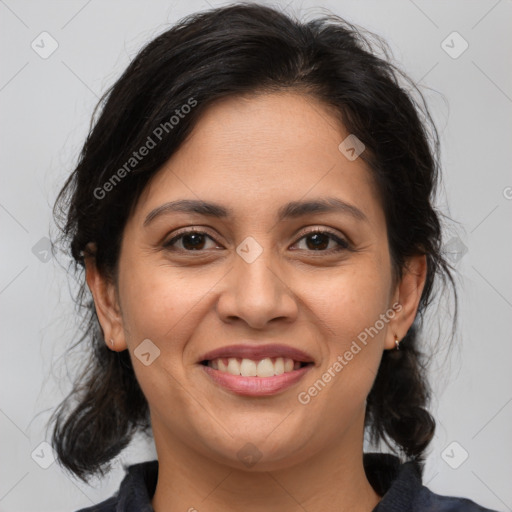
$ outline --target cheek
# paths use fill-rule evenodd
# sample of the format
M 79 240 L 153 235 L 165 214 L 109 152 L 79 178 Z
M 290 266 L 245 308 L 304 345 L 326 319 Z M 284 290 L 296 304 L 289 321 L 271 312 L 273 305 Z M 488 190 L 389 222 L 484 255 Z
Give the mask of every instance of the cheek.
M 341 269 L 336 274 L 320 280 L 316 279 L 315 292 L 309 293 L 310 307 L 316 318 L 317 325 L 323 330 L 322 343 L 323 357 L 320 381 L 310 382 L 313 387 L 304 390 L 317 407 L 327 408 L 326 415 L 337 421 L 341 421 L 343 416 L 364 406 L 364 402 L 370 390 L 377 372 L 383 352 L 385 336 L 391 316 L 387 316 L 391 281 L 388 269 L 383 268 L 373 260 L 373 263 Z M 339 404 L 340 408 L 331 408 L 332 404 Z
M 170 405 L 181 410 L 192 409 L 197 405 L 195 401 L 190 402 L 189 394 L 183 392 L 187 369 L 184 365 L 184 356 L 187 343 L 192 338 L 208 306 L 208 292 L 220 278 L 215 276 L 164 265 L 149 265 L 141 256 L 122 260 L 119 271 L 119 289 L 125 334 L 136 377 L 148 401 L 153 412 L 164 414 Z M 153 359 L 153 348 L 149 349 L 152 362 L 147 366 L 138 356 L 138 348 L 144 340 L 149 340 L 158 348 L 158 356 Z M 177 431 L 185 427 L 178 422 L 174 426 Z M 174 424 L 174 419 L 168 421 Z
M 316 276 L 314 280 L 314 287 L 309 283 L 309 291 L 304 295 L 308 297 L 311 308 L 322 324 L 329 328 L 328 332 L 331 339 L 339 341 L 341 350 L 348 340 L 356 339 L 360 333 L 373 326 L 386 311 L 389 306 L 391 280 L 389 274 L 389 270 L 374 261 L 370 264 L 360 264 L 345 268 L 341 268 L 335 273 L 326 274 L 324 278 Z M 379 331 L 385 331 L 379 323 Z M 308 286 L 305 282 L 304 287 Z
M 218 279 L 215 275 L 207 275 L 189 270 L 178 269 L 164 265 L 143 265 L 141 257 L 138 261 L 126 261 L 124 267 L 127 271 L 120 270 L 119 280 L 122 303 L 123 320 L 128 336 L 127 341 L 130 347 L 146 338 L 152 339 L 168 348 L 176 349 L 188 331 L 193 331 L 196 324 L 197 316 L 204 306 L 205 300 L 209 291 Z M 168 340 L 176 341 L 169 345 Z

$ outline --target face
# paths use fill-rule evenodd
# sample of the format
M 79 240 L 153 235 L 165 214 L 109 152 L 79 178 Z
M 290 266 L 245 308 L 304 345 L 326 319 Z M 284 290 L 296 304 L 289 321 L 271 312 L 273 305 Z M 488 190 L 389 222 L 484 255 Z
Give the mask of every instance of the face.
M 136 375 L 149 404 L 157 448 L 183 446 L 204 457 L 241 468 L 243 454 L 264 456 L 255 468 L 263 470 L 279 469 L 305 460 L 330 447 L 362 439 L 365 404 L 384 350 L 394 348 L 394 334 L 403 338 L 414 317 L 422 285 L 421 270 L 394 282 L 384 215 L 370 172 L 361 157 L 350 161 L 337 147 L 349 135 L 325 105 L 310 97 L 286 92 L 222 100 L 207 110 L 188 139 L 147 186 L 125 228 L 116 283 L 107 282 L 89 264 L 88 277 L 106 339 L 115 338 L 116 350 L 129 349 Z

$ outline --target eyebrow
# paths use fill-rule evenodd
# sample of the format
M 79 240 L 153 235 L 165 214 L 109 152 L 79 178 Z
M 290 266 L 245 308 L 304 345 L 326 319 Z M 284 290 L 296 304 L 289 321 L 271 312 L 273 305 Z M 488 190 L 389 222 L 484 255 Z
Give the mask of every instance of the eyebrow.
M 331 197 L 304 201 L 292 201 L 283 206 L 278 210 L 277 217 L 278 221 L 295 218 L 310 214 L 338 212 L 337 213 L 347 214 L 360 221 L 368 221 L 366 215 L 358 208 L 337 198 Z M 201 200 L 183 199 L 166 203 L 152 210 L 147 216 L 144 222 L 144 227 L 148 226 L 155 218 L 171 213 L 193 213 L 216 218 L 227 218 L 233 215 L 232 210 L 216 203 Z
M 297 218 L 308 214 L 325 213 L 329 213 L 334 212 L 347 214 L 353 217 L 357 220 L 364 221 L 368 221 L 366 215 L 359 209 L 353 205 L 334 197 L 328 197 L 319 199 L 306 201 L 293 201 L 288 203 L 279 209 L 278 214 L 278 220 L 281 221 L 290 218 Z
M 163 215 L 176 212 L 181 213 L 194 213 L 206 216 L 220 218 L 225 218 L 229 216 L 231 212 L 230 210 L 218 204 L 201 200 L 195 200 L 186 199 L 182 200 L 178 200 L 166 203 L 152 210 L 147 216 L 144 222 L 144 226 L 146 226 L 156 218 Z

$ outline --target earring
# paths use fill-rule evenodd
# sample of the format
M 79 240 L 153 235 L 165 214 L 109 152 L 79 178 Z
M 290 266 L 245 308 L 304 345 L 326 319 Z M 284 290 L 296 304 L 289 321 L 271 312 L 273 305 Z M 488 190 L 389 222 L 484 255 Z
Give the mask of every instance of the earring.
M 398 352 L 399 348 L 400 340 L 399 340 L 397 335 L 395 333 L 395 341 L 396 349 Z
M 109 341 L 110 342 L 112 349 L 114 349 L 114 345 L 115 343 L 113 339 L 111 337 Z

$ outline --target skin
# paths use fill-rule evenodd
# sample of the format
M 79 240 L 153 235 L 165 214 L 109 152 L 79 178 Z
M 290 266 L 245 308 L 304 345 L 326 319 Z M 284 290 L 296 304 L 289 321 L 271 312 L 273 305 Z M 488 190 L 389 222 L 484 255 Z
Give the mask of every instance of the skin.
M 365 401 L 377 372 L 383 350 L 395 349 L 395 335 L 401 340 L 414 320 L 425 279 L 426 265 L 423 255 L 410 258 L 399 283 L 393 278 L 384 214 L 368 168 L 361 157 L 349 162 L 337 147 L 349 134 L 323 103 L 298 93 L 275 93 L 229 98 L 209 107 L 187 140 L 146 187 L 125 227 L 116 281 L 112 281 L 97 271 L 92 256 L 86 261 L 87 278 L 106 340 L 114 339 L 113 351 L 130 350 L 136 375 L 149 404 L 159 467 L 159 477 L 152 503 L 156 512 L 180 510 L 217 511 L 371 511 L 380 499 L 367 481 L 362 462 Z M 215 385 L 196 361 L 208 350 L 245 341 L 257 343 L 281 343 L 300 348 L 313 356 L 316 365 L 296 385 L 270 397 L 242 397 Z M 352 341 L 397 302 L 402 307 L 355 357 L 305 406 L 298 402 L 297 393 L 307 390 L 350 346 Z M 335 197 L 361 210 L 367 220 L 359 220 L 345 212 L 322 212 L 276 222 L 277 209 L 289 201 L 326 198 Z M 144 226 L 148 214 L 165 203 L 180 199 L 198 199 L 216 202 L 233 211 L 230 217 L 216 218 L 194 213 L 163 213 Z M 188 250 L 183 238 L 174 243 L 174 249 L 164 246 L 182 228 L 194 228 L 207 233 L 201 250 Z M 318 227 L 350 242 L 349 249 L 333 251 L 339 245 L 332 239 L 324 238 L 327 247 L 316 251 L 306 233 Z M 160 356 L 147 367 L 132 353 L 144 339 L 149 339 L 160 349 Z M 238 245 L 250 235 L 264 250 L 254 262 L 248 263 L 235 252 Z M 242 463 L 236 453 L 250 442 L 262 456 L 251 468 Z

